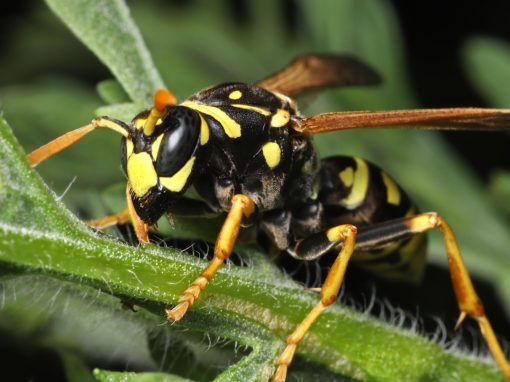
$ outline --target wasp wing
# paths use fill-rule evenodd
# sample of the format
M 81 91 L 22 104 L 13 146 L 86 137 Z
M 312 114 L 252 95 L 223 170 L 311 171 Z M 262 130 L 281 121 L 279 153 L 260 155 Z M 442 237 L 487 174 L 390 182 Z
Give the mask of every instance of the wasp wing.
M 308 134 L 314 134 L 342 130 L 364 128 L 379 128 L 392 127 L 443 130 L 474 130 L 485 131 L 510 130 L 510 109 L 459 108 L 446 108 L 444 109 L 427 109 L 405 110 L 373 112 L 369 111 L 347 112 L 339 112 L 320 114 L 313 116 L 297 118 L 293 119 L 293 129 Z
M 357 85 L 374 85 L 381 82 L 381 78 L 375 71 L 365 64 L 358 60 L 352 57 L 344 55 L 305 55 L 297 58 L 286 67 L 274 74 L 258 82 L 257 86 L 273 91 L 281 93 L 290 97 L 294 97 L 306 91 L 324 88 Z

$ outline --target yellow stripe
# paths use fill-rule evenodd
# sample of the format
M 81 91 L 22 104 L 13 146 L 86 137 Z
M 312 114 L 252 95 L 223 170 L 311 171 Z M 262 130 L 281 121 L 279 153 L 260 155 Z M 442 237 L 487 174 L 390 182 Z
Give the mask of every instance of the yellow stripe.
M 351 167 L 347 167 L 338 174 L 339 177 L 343 184 L 347 187 L 351 187 L 354 181 L 354 169 Z
M 157 175 L 153 165 L 151 156 L 146 152 L 140 152 L 142 153 L 132 154 L 129 158 L 127 164 L 127 171 L 130 185 L 136 196 L 142 197 L 153 187 L 157 185 Z
M 164 134 L 160 134 L 153 143 L 152 146 L 152 156 L 155 161 L 157 158 L 160 147 Z
M 263 145 L 262 149 L 263 155 L 267 164 L 270 168 L 275 168 L 280 163 L 281 157 L 281 150 L 279 146 L 276 142 L 269 142 Z
M 241 136 L 241 126 L 227 114 L 223 111 L 217 107 L 199 104 L 195 103 L 191 101 L 186 101 L 181 104 L 197 111 L 208 115 L 214 118 L 220 123 L 224 130 L 227 136 L 231 138 L 237 138 Z
M 126 158 L 129 158 L 133 152 L 134 150 L 134 145 L 131 139 L 126 139 Z
M 196 158 L 194 155 L 177 173 L 170 177 L 160 177 L 159 179 L 161 184 L 166 188 L 171 191 L 176 192 L 180 192 L 185 185 L 191 173 L 193 168 L 194 162 Z
M 290 115 L 289 112 L 283 109 L 278 109 L 274 115 L 272 117 L 270 123 L 271 127 L 275 128 L 279 128 L 284 126 L 288 123 L 290 119 Z
M 210 130 L 209 132 L 209 127 L 206 120 L 199 114 L 201 122 L 200 145 L 205 145 L 209 140 Z
M 368 188 L 369 180 L 369 171 L 368 166 L 365 161 L 356 157 L 352 157 L 356 161 L 357 167 L 354 173 L 354 178 L 351 191 L 350 191 L 349 195 L 341 200 L 342 204 L 349 208 L 354 208 L 360 205 L 363 201 L 365 199 Z
M 232 104 L 231 106 L 238 108 L 246 109 L 248 110 L 252 110 L 263 115 L 267 116 L 271 115 L 271 112 L 269 110 L 262 108 L 250 105 L 242 104 Z
M 385 172 L 381 171 L 382 179 L 387 191 L 387 202 L 394 205 L 398 206 L 400 203 L 401 199 L 401 195 L 400 191 L 398 187 L 392 178 L 388 176 Z

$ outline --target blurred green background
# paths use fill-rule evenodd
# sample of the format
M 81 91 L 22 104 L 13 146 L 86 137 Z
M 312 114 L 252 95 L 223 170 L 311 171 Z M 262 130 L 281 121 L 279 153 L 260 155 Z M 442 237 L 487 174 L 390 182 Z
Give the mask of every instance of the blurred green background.
M 149 1 L 128 3 L 166 85 L 182 99 L 207 86 L 225 81 L 253 82 L 283 66 L 299 53 L 320 52 L 346 52 L 358 56 L 382 73 L 385 83 L 379 88 L 333 90 L 322 95 L 303 110 L 307 114 L 337 110 L 467 106 L 510 107 L 510 28 L 505 17 L 510 12 L 510 5 L 502 1 L 492 1 L 477 9 L 432 0 L 423 5 L 412 2 L 375 0 L 267 1 Z M 317 142 L 321 155 L 345 154 L 363 156 L 385 167 L 417 201 L 422 210 L 436 210 L 449 220 L 458 234 L 461 246 L 499 333 L 510 338 L 510 201 L 510 139 L 508 134 L 466 133 L 441 134 L 412 131 L 350 132 L 319 137 Z M 41 2 L 30 1 L 11 5 L 12 9 L 1 14 L 0 107 L 27 153 L 51 138 L 88 122 L 97 108 L 110 101 L 96 84 L 112 77 L 109 72 L 65 27 Z M 110 211 L 114 203 L 108 187 L 124 181 L 120 171 L 118 137 L 107 131 L 100 131 L 37 169 L 46 181 L 73 211 L 83 218 L 96 217 Z M 412 311 L 418 306 L 424 314 L 439 316 L 451 328 L 457 312 L 444 266 L 445 258 L 439 238 L 434 235 L 430 255 L 432 265 L 427 270 L 424 288 L 407 288 L 405 295 L 398 286 L 384 285 L 377 294 Z M 29 364 L 25 377 L 36 376 L 36 380 L 58 380 L 64 378 L 57 355 L 41 347 L 27 345 L 24 338 L 13 332 L 13 322 L 1 322 L 0 365 Z M 357 274 L 347 281 L 354 297 L 359 296 L 367 285 L 358 285 Z M 126 354 L 120 354 L 109 367 L 124 369 L 129 361 Z M 92 349 L 81 349 L 88 354 L 91 365 L 97 365 Z

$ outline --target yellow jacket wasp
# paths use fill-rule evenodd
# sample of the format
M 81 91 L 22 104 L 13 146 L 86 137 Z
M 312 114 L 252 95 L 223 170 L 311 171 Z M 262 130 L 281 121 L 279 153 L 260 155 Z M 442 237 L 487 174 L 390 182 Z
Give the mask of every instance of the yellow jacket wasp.
M 461 313 L 457 326 L 468 316 L 476 320 L 492 355 L 506 378 L 510 380 L 510 367 L 490 325 L 464 264 L 451 227 L 441 216 L 434 212 L 419 214 L 402 188 L 387 174 L 375 165 L 356 157 L 336 156 L 319 160 L 311 139 L 311 135 L 323 132 L 357 128 L 404 127 L 465 130 L 469 129 L 486 130 L 508 129 L 510 125 L 510 110 L 466 108 L 386 111 L 382 112 L 335 112 L 306 117 L 300 114 L 292 98 L 310 90 L 335 86 L 376 84 L 380 79 L 373 70 L 350 56 L 309 55 L 298 58 L 285 68 L 255 84 L 229 83 L 202 90 L 180 104 L 169 91 L 161 90 L 156 93 L 153 107 L 140 113 L 129 124 L 107 117 L 96 118 L 90 124 L 61 136 L 28 155 L 29 162 L 34 166 L 77 141 L 96 128 L 108 128 L 122 134 L 121 155 L 122 167 L 128 179 L 126 193 L 127 209 L 118 214 L 89 223 L 96 228 L 131 220 L 140 243 L 148 243 L 148 228 L 164 214 L 210 217 L 228 213 L 217 240 L 212 261 L 182 295 L 177 305 L 166 310 L 168 320 L 177 321 L 182 319 L 231 252 L 241 228 L 265 237 L 277 251 L 285 251 L 297 259 L 313 260 L 332 250 L 338 254 L 321 289 L 321 300 L 287 338 L 287 346 L 278 359 L 274 381 L 284 381 L 298 344 L 321 312 L 335 301 L 350 259 L 386 278 L 415 281 L 420 278 L 425 259 L 424 232 L 438 228 L 443 235 L 454 289 Z M 202 200 L 190 199 L 183 195 L 192 184 Z

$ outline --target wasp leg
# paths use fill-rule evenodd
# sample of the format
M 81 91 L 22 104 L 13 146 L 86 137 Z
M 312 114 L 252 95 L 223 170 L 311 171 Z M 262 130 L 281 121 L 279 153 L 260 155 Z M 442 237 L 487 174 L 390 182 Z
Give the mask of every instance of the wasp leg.
M 369 250 L 381 247 L 403 239 L 435 229 L 439 229 L 442 233 L 446 249 L 453 287 L 461 314 L 455 326 L 456 330 L 468 315 L 476 320 L 487 345 L 494 359 L 506 378 L 510 381 L 510 365 L 507 361 L 490 323 L 485 314 L 483 305 L 475 290 L 463 260 L 452 229 L 446 221 L 435 212 L 430 212 L 410 217 L 390 221 L 360 228 L 357 237 L 356 250 Z
M 462 257 L 452 229 L 446 221 L 436 213 L 431 212 L 400 220 L 400 232 L 403 234 L 415 234 L 435 229 L 439 229 L 442 233 L 446 249 L 452 282 L 459 308 L 461 312 L 455 327 L 457 329 L 466 317 L 469 316 L 476 320 L 480 328 L 481 332 L 494 359 L 506 378 L 510 381 L 510 365 L 505 356 L 488 319 L 485 314 L 483 305 L 475 290 Z M 399 224 L 395 224 L 396 229 Z
M 169 212 L 170 214 L 174 214 L 178 216 L 195 217 L 201 217 L 205 218 L 218 216 L 218 213 L 212 210 L 208 205 L 201 201 L 182 197 L 179 201 L 178 206 L 173 207 Z M 108 215 L 98 219 L 93 219 L 85 221 L 86 224 L 95 229 L 100 230 L 119 224 L 124 224 L 129 221 L 130 217 L 129 209 L 126 208 L 116 214 Z
M 273 382 L 281 382 L 285 381 L 288 368 L 293 358 L 297 346 L 311 326 L 323 311 L 336 300 L 344 277 L 347 265 L 354 251 L 357 231 L 356 227 L 349 225 L 339 225 L 328 230 L 324 233 L 314 235 L 302 241 L 295 250 L 299 254 L 301 244 L 303 248 L 309 245 L 317 245 L 321 254 L 326 247 L 330 248 L 342 242 L 342 247 L 325 280 L 320 291 L 321 295 L 321 300 L 308 314 L 292 333 L 286 338 L 287 345 L 277 361 L 278 368 L 273 378 Z
M 237 238 L 243 215 L 248 218 L 255 210 L 255 205 L 251 199 L 244 195 L 240 194 L 232 196 L 232 206 L 221 229 L 215 246 L 214 257 L 206 268 L 201 272 L 199 276 L 183 294 L 178 301 L 178 304 L 172 309 L 166 309 L 168 321 L 179 321 L 193 304 L 207 284 L 212 278 L 226 259 L 230 256 L 234 245 Z
M 140 218 L 135 209 L 133 203 L 131 196 L 132 192 L 128 182 L 126 190 L 126 197 L 129 215 L 137 238 L 141 244 L 145 244 L 149 243 L 148 232 L 148 225 Z
M 86 224 L 95 229 L 99 230 L 103 229 L 119 224 L 125 224 L 130 218 L 129 210 L 130 209 L 126 208 L 120 212 L 116 214 L 105 216 L 99 219 L 94 219 L 85 221 Z

